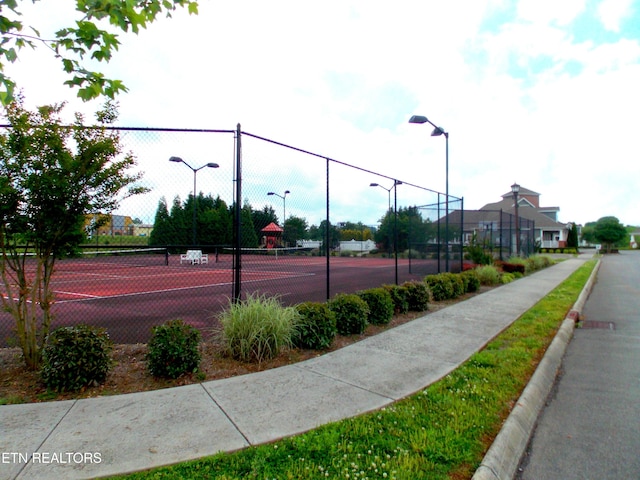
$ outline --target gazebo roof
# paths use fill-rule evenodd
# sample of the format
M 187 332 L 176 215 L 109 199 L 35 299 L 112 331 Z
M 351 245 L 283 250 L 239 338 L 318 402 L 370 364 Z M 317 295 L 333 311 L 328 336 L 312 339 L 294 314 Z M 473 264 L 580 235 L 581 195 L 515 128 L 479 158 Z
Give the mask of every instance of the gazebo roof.
M 282 233 L 283 229 L 279 226 L 273 222 L 271 222 L 271 223 L 261 230 L 261 232 L 268 233 Z

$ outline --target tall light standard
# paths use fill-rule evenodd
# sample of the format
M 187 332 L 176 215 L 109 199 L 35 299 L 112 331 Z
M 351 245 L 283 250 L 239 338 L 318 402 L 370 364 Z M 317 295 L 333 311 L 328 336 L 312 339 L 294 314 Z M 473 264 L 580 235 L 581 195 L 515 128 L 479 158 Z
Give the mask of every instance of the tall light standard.
M 520 240 L 519 225 L 518 196 L 520 188 L 520 184 L 514 183 L 511 187 L 512 192 L 514 196 L 515 208 L 515 220 L 516 242 L 516 255 L 519 256 L 520 254 Z
M 196 203 L 197 199 L 196 186 L 196 175 L 198 171 L 206 167 L 211 168 L 217 168 L 220 166 L 216 163 L 210 162 L 198 168 L 194 168 L 191 166 L 181 158 L 176 156 L 172 156 L 168 161 L 179 163 L 183 163 L 193 171 L 193 206 L 192 229 L 192 243 L 195 247 L 196 243 Z
M 388 195 L 388 211 L 391 211 L 390 200 L 390 193 L 393 188 L 394 192 L 394 242 L 395 270 L 395 280 L 398 285 L 398 243 L 397 220 L 397 186 L 402 184 L 403 182 L 394 179 L 394 183 L 391 187 L 387 188 L 383 186 L 376 183 L 370 183 L 370 187 L 380 187 L 387 191 Z
M 445 268 L 448 273 L 449 269 L 449 133 L 445 131 L 442 127 L 437 126 L 426 117 L 418 115 L 414 115 L 410 118 L 409 123 L 420 124 L 428 123 L 435 128 L 434 129 L 431 134 L 431 136 L 439 136 L 444 135 L 446 143 L 445 166 L 445 197 L 446 195 L 445 204 L 446 213 L 445 220 L 445 244 L 446 248 L 445 255 Z
M 292 193 L 288 190 L 285 190 L 283 195 L 279 195 L 278 193 L 272 192 L 268 192 L 267 195 L 270 196 L 274 195 L 282 199 L 283 201 L 283 217 L 282 226 L 284 230 L 284 226 L 286 219 L 286 195 Z
M 388 211 L 392 210 L 391 209 L 390 198 L 390 193 L 394 186 L 393 186 L 389 188 L 384 187 L 384 186 L 377 183 L 370 183 L 370 187 L 378 187 L 382 188 L 387 191 L 388 195 Z

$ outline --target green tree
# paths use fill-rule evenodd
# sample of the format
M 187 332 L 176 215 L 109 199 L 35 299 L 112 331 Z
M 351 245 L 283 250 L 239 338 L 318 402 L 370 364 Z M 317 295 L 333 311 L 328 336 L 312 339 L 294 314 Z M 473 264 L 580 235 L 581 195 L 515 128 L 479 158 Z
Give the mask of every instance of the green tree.
M 241 227 L 241 239 L 242 247 L 249 248 L 254 248 L 258 247 L 258 236 L 256 235 L 252 217 L 252 208 L 246 199 L 240 213 Z
M 596 240 L 605 245 L 607 252 L 610 252 L 612 247 L 613 246 L 622 240 L 627 236 L 626 228 L 619 222 L 618 218 L 611 216 L 607 216 L 599 219 L 594 226 L 594 236 Z
M 154 221 L 154 226 L 152 232 L 151 232 L 149 241 L 150 245 L 168 245 L 172 244 L 175 237 L 175 231 L 172 224 L 165 197 L 162 197 L 159 202 Z
M 349 240 L 365 241 L 369 239 L 373 239 L 373 234 L 370 228 L 361 222 L 356 223 L 350 222 L 346 222 L 342 226 L 340 230 L 340 236 L 342 241 L 351 241 Z
M 285 246 L 295 247 L 297 241 L 306 239 L 308 236 L 308 225 L 306 219 L 291 214 L 285 221 L 283 237 Z
M 397 229 L 398 253 L 416 245 L 424 245 L 433 235 L 434 228 L 430 222 L 424 222 L 421 215 L 416 207 L 404 207 L 397 210 L 397 221 L 393 211 L 388 211 L 380 221 L 380 226 L 376 232 L 374 238 L 377 244 L 381 245 L 384 250 L 392 253 Z
M 177 245 L 186 245 L 191 244 L 192 240 L 191 217 L 189 217 L 189 222 L 186 221 L 187 213 L 186 213 L 179 196 L 176 196 L 173 201 L 170 213 L 170 219 L 174 237 L 172 244 Z
M 15 320 L 17 338 L 27 366 L 36 370 L 41 363 L 42 351 L 48 335 L 52 319 L 51 307 L 55 299 L 51 286 L 56 259 L 74 252 L 84 237 L 85 216 L 96 212 L 108 213 L 117 207 L 122 198 L 147 191 L 135 185 L 142 175 L 126 173 L 136 164 L 132 153 L 122 154 L 118 132 L 105 128 L 117 119 L 117 110 L 109 103 L 96 115 L 99 126 L 95 128 L 84 128 L 82 115 L 76 114 L 75 129 L 62 126 L 60 115 L 64 105 L 41 107 L 35 113 L 24 109 L 21 98 L 4 109 L 11 126 L 0 137 L 0 270 L 4 290 L 1 295 L 3 307 Z
M 106 79 L 103 74 L 87 69 L 82 63 L 87 58 L 100 62 L 109 62 L 113 53 L 118 50 L 120 43 L 117 32 L 132 32 L 137 34 L 161 15 L 169 16 L 180 7 L 186 8 L 190 14 L 198 14 L 198 5 L 196 1 L 186 0 L 91 0 L 75 0 L 79 19 L 73 22 L 73 26 L 62 28 L 55 33 L 55 39 L 42 39 L 37 27 L 23 22 L 21 8 L 24 0 L 1 0 L 0 5 L 0 30 L 2 37 L 0 44 L 0 101 L 6 106 L 13 99 L 15 84 L 13 80 L 4 74 L 4 65 L 18 61 L 20 49 L 27 47 L 35 49 L 39 46 L 47 48 L 61 61 L 63 70 L 73 78 L 64 82 L 71 87 L 78 87 L 78 97 L 87 100 L 103 95 L 112 98 L 119 93 L 127 90 L 121 80 Z
M 579 245 L 578 236 L 578 229 L 576 224 L 575 223 L 571 223 L 571 227 L 570 227 L 567 239 L 567 247 L 571 248 L 575 248 L 577 249 Z

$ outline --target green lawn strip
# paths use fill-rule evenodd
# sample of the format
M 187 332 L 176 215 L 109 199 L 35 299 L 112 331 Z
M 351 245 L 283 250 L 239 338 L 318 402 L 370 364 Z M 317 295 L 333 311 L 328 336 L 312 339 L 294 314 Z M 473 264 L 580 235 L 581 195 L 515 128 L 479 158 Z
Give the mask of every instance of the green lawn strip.
M 459 479 L 471 477 L 542 357 L 560 325 L 575 302 L 595 265 L 595 260 L 586 263 L 506 330 L 452 373 L 420 392 L 380 410 L 323 426 L 309 432 L 264 445 L 252 447 L 233 453 L 221 453 L 214 456 L 115 478 L 142 479 L 183 478 L 196 479 L 317 479 L 321 478 L 376 479 Z

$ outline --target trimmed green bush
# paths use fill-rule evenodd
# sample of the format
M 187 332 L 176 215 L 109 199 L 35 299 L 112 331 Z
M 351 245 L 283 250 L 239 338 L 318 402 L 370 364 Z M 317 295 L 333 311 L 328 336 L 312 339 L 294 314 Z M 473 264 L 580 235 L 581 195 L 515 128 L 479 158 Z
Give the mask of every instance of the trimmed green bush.
M 469 270 L 461 273 L 460 275 L 465 285 L 465 292 L 470 293 L 477 292 L 479 289 L 481 284 L 476 270 Z
M 332 299 L 328 303 L 329 308 L 336 314 L 336 327 L 338 332 L 342 335 L 360 334 L 364 332 L 368 323 L 368 318 L 370 311 L 366 302 L 356 294 L 349 294 L 343 293 L 337 295 Z
M 370 313 L 369 312 L 368 322 L 372 324 L 381 325 L 387 325 L 391 320 L 394 313 L 394 303 L 390 293 L 386 289 L 379 287 L 357 292 L 357 293 L 368 305 Z
M 460 274 L 452 273 L 442 273 L 442 275 L 450 280 L 452 286 L 453 292 L 453 297 L 451 298 L 456 298 L 463 295 L 466 292 L 464 280 L 462 278 Z
M 425 282 L 409 281 L 402 284 L 402 286 L 407 290 L 407 299 L 410 311 L 424 311 L 428 309 L 428 303 L 431 298 L 429 288 Z
M 259 362 L 273 358 L 279 354 L 282 349 L 290 347 L 293 343 L 293 335 L 300 315 L 295 307 L 283 307 L 277 297 L 269 297 L 257 294 L 251 294 L 243 301 L 231 303 L 229 308 L 219 316 L 222 327 L 222 338 L 228 354 L 235 359 L 247 362 Z
M 43 365 L 40 373 L 42 380 L 46 387 L 60 392 L 67 391 L 77 391 L 87 386 L 96 386 L 104 382 L 111 367 L 112 363 L 110 356 L 112 349 L 112 343 L 105 329 L 84 325 L 57 328 L 51 333 L 43 350 Z
M 300 316 L 297 323 L 292 339 L 295 346 L 301 348 L 314 349 L 319 350 L 329 348 L 333 342 L 337 333 L 335 312 L 331 311 L 326 303 L 314 302 L 305 302 L 296 306 L 296 308 Z
M 152 336 L 147 345 L 148 349 L 146 356 L 147 367 L 152 376 L 174 379 L 185 373 L 194 373 L 198 371 L 201 358 L 199 347 L 201 335 L 197 329 L 179 319 L 169 321 L 164 324 L 153 327 Z
M 447 274 L 438 274 L 425 277 L 424 281 L 428 286 L 433 301 L 442 301 L 454 298 L 454 286 L 452 282 L 452 278 Z
M 394 306 L 395 313 L 399 314 L 403 314 L 409 312 L 409 305 L 407 297 L 408 293 L 406 287 L 399 285 L 394 285 L 389 284 L 381 286 L 390 293 Z
M 511 283 L 511 282 L 515 280 L 515 278 L 514 274 L 510 273 L 503 273 L 500 278 L 500 282 L 503 284 Z
M 482 285 L 486 285 L 490 286 L 497 285 L 500 280 L 500 275 L 498 271 L 494 266 L 487 265 L 476 268 L 476 273 Z

